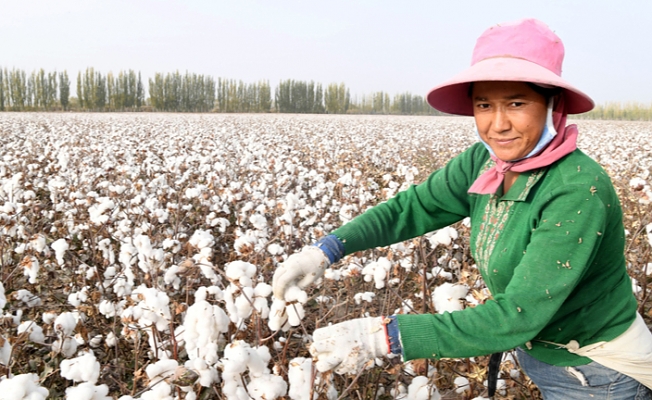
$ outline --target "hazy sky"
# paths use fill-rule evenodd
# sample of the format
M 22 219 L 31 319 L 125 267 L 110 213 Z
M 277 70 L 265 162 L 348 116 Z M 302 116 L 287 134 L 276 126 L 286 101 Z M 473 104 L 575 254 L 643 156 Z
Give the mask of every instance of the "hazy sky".
M 488 26 L 527 17 L 539 18 L 563 39 L 566 49 L 563 77 L 599 102 L 616 101 L 652 102 L 652 0 L 517 0 L 376 1 L 332 0 L 324 1 L 256 0 L 0 0 L 0 67 L 26 70 L 67 71 L 72 78 L 89 66 L 103 73 L 132 69 L 141 72 L 145 79 L 157 72 L 189 72 L 250 82 L 267 79 L 273 87 L 281 80 L 290 79 L 327 83 L 344 82 L 354 95 L 383 90 L 392 94 L 405 91 L 424 96 L 429 89 L 468 66 L 475 40 Z

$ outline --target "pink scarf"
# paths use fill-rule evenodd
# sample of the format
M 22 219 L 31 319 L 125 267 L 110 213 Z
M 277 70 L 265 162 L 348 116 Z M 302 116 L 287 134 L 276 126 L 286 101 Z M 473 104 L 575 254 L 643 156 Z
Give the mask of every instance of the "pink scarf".
M 553 121 L 557 134 L 549 144 L 539 153 L 531 157 L 514 162 L 503 161 L 492 155 L 491 158 L 495 161 L 495 165 L 478 177 L 469 189 L 467 193 L 486 194 L 494 194 L 504 181 L 505 175 L 507 171 L 523 172 L 548 166 L 578 148 L 576 144 L 578 132 L 576 125 L 572 125 L 566 126 L 566 114 L 564 106 L 563 95 L 553 111 Z

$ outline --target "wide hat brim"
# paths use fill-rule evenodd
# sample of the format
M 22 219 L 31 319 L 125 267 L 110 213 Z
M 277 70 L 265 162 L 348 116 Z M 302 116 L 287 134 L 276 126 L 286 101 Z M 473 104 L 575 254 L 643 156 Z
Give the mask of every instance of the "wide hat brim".
M 591 110 L 594 106 L 593 100 L 587 95 L 551 71 L 535 63 L 523 59 L 511 57 L 493 57 L 478 62 L 466 70 L 449 80 L 431 89 L 427 96 L 428 103 L 434 108 L 445 113 L 468 116 L 473 116 L 472 100 L 469 91 L 470 82 L 489 81 L 507 81 L 528 82 L 559 87 L 563 89 L 565 93 L 566 110 L 568 114 L 580 114 Z

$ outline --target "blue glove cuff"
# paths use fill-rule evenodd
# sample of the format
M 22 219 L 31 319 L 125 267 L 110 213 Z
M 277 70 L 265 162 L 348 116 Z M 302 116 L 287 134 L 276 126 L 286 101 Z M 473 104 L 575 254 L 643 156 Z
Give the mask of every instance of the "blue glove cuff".
M 334 235 L 330 234 L 322 238 L 312 245 L 321 249 L 326 255 L 332 264 L 340 260 L 345 254 L 344 245 L 341 240 Z
M 390 353 L 395 354 L 402 354 L 402 346 L 400 340 L 400 333 L 399 328 L 398 321 L 395 315 L 393 315 L 388 317 L 391 321 L 386 325 L 387 329 L 387 334 L 389 342 Z

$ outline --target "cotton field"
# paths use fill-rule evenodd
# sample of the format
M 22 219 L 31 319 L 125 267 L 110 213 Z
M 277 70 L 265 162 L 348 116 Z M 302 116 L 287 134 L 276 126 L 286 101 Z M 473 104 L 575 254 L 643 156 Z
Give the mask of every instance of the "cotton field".
M 307 350 L 314 327 L 351 318 L 405 312 L 450 312 L 482 302 L 489 296 L 467 249 L 470 220 L 404 243 L 351 255 L 328 269 L 320 285 L 295 295 L 297 301 L 286 304 L 272 298 L 270 282 L 275 267 L 289 255 L 333 230 L 373 205 L 418 182 L 475 141 L 472 119 L 447 117 L 161 114 L 56 114 L 0 113 L 0 357 L 0 399 L 267 399 L 399 398 L 404 399 L 482 399 L 486 394 L 486 358 L 403 363 L 397 358 L 379 359 L 358 377 L 316 373 Z M 611 174 L 623 201 L 628 239 L 627 253 L 633 288 L 648 319 L 652 252 L 652 123 L 579 121 L 579 147 L 599 161 Z M 498 388 L 504 398 L 537 398 L 538 391 L 521 372 L 511 354 L 505 353 Z

